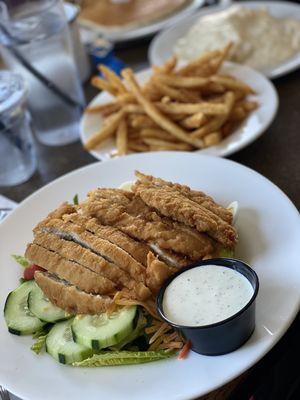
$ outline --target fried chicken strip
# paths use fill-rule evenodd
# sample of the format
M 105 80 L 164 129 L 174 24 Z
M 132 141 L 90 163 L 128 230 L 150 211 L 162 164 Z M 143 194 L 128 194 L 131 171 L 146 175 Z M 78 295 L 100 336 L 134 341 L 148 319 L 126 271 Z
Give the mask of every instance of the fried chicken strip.
M 184 196 L 183 194 L 167 187 L 163 188 L 148 184 L 144 184 L 140 181 L 137 181 L 133 187 L 133 190 L 148 206 L 153 208 L 161 214 L 174 220 L 195 228 L 200 232 L 205 232 L 217 241 L 221 243 L 226 247 L 232 248 L 236 243 L 237 237 L 236 232 L 232 225 L 225 222 L 217 215 L 207 209 Z
M 134 258 L 122 249 L 106 240 L 101 239 L 86 230 L 82 227 L 73 223 L 64 221 L 59 219 L 48 219 L 44 221 L 44 223 L 39 225 L 39 230 L 43 229 L 43 231 L 53 233 L 67 240 L 73 241 L 101 256 L 109 262 L 117 265 L 121 269 L 126 272 L 135 280 L 139 282 L 145 282 L 145 267 L 134 259 Z
M 34 277 L 37 284 L 41 289 L 45 295 L 52 303 L 68 312 L 72 314 L 98 314 L 104 312 L 106 312 L 113 302 L 109 296 L 92 295 L 80 290 L 74 286 L 50 273 L 37 271 Z
M 147 299 L 150 295 L 149 290 L 141 283 L 136 281 L 128 274 L 114 264 L 108 262 L 100 256 L 74 242 L 62 238 L 50 233 L 39 232 L 35 236 L 33 244 L 37 244 L 56 253 L 62 257 L 75 262 L 83 267 L 96 273 L 103 277 L 107 278 L 115 284 L 118 290 L 124 287 L 128 288 L 132 292 L 133 296 L 141 300 Z M 48 270 L 47 266 L 40 265 Z
M 149 244 L 158 246 L 160 249 L 172 251 L 188 257 L 192 260 L 198 260 L 209 254 L 213 251 L 212 241 L 206 236 L 189 227 L 180 224 L 161 217 L 154 211 L 143 203 L 142 200 L 136 197 L 131 193 L 127 192 L 124 195 L 119 189 L 111 190 L 116 192 L 112 198 L 107 195 L 107 190 L 98 189 L 90 193 L 88 199 L 80 204 L 80 211 L 86 216 L 96 218 L 101 224 L 113 226 L 137 240 L 143 241 Z
M 87 218 L 77 213 L 70 213 L 63 216 L 63 220 L 72 222 L 83 227 L 88 231 L 95 234 L 99 238 L 107 240 L 112 243 L 116 245 L 131 255 L 134 259 L 142 264 L 146 267 L 147 265 L 147 255 L 151 248 L 144 243 L 135 240 L 118 229 L 110 226 L 106 226 L 99 224 L 95 218 Z
M 78 287 L 80 289 L 86 292 L 96 294 L 110 294 L 116 292 L 116 285 L 110 280 L 97 274 L 90 270 L 85 268 L 76 262 L 67 259 L 60 256 L 60 255 L 41 246 L 36 244 L 29 244 L 24 255 L 28 261 L 34 264 L 41 266 L 50 272 Z
M 233 217 L 231 212 L 227 209 L 217 204 L 211 197 L 200 191 L 192 190 L 188 186 L 170 182 L 165 180 L 148 175 L 146 175 L 138 171 L 135 171 L 135 174 L 139 181 L 146 185 L 148 184 L 153 185 L 160 188 L 166 188 L 173 189 L 193 201 L 217 215 L 225 221 L 230 224 L 232 223 Z
M 146 271 L 147 275 L 146 281 L 148 286 L 154 293 L 158 292 L 161 286 L 167 278 L 171 276 L 177 270 L 168 266 L 152 254 L 154 253 L 149 253 L 147 259 L 148 263 L 147 272 Z

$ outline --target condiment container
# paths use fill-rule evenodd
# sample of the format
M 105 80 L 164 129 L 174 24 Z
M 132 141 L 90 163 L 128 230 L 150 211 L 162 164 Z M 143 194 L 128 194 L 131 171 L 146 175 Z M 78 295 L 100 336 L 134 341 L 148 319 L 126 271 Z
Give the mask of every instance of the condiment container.
M 251 336 L 255 328 L 255 301 L 259 287 L 259 283 L 257 275 L 251 267 L 245 263 L 239 260 L 228 258 L 217 258 L 196 263 L 187 267 L 183 268 L 169 278 L 160 289 L 157 299 L 157 306 L 158 312 L 162 319 L 179 331 L 185 340 L 191 342 L 191 349 L 198 353 L 206 355 L 222 355 L 234 351 L 244 344 Z M 253 292 L 252 296 L 245 306 L 233 315 L 221 321 L 207 325 L 193 326 L 186 326 L 175 323 L 167 318 L 163 308 L 163 302 L 166 289 L 174 279 L 190 269 L 207 265 L 220 266 L 232 269 L 243 275 L 249 281 L 253 288 Z

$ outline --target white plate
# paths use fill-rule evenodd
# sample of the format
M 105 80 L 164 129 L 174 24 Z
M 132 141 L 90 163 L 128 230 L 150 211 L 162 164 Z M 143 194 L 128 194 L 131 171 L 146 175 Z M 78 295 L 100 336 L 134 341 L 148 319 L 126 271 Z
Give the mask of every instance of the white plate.
M 249 116 L 235 131 L 219 144 L 205 149 L 196 151 L 196 153 L 207 154 L 217 156 L 227 156 L 243 148 L 258 138 L 269 126 L 275 117 L 278 106 L 278 98 L 276 90 L 271 82 L 258 72 L 248 67 L 238 64 L 228 62 L 224 64 L 223 71 L 236 77 L 247 83 L 254 89 L 257 94 L 251 97 L 259 103 L 260 107 L 256 110 L 252 112 Z M 89 137 L 100 129 L 102 124 L 102 118 L 97 114 L 84 114 L 81 123 L 80 133 L 82 142 L 85 142 Z M 100 145 L 90 152 L 94 157 L 100 160 L 105 160 L 110 158 L 110 154 L 115 150 L 114 140 L 110 139 Z M 92 100 L 89 106 L 94 106 L 112 101 L 112 96 L 106 92 L 102 92 Z M 136 74 L 138 81 L 143 82 L 148 79 L 151 74 L 151 69 L 146 69 Z
M 163 31 L 154 38 L 150 45 L 148 55 L 150 64 L 154 64 L 158 65 L 163 64 L 166 60 L 172 56 L 174 47 L 177 40 L 183 36 L 200 17 L 225 9 L 227 7 L 221 6 L 212 6 L 198 12 L 192 16 L 188 17 L 174 25 L 168 29 Z M 262 7 L 266 7 L 271 15 L 278 18 L 292 18 L 300 20 L 300 5 L 286 1 L 244 1 L 242 5 L 253 9 L 257 9 Z M 300 64 L 300 52 L 294 56 L 278 66 L 261 71 L 268 77 L 273 79 L 279 77 L 299 68 Z
M 148 23 L 148 24 L 140 26 L 125 27 L 117 28 L 105 28 L 94 24 L 92 26 L 81 21 L 81 25 L 84 30 L 89 30 L 98 34 L 104 35 L 107 39 L 118 43 L 125 42 L 131 40 L 135 40 L 152 35 L 163 29 L 181 21 L 182 19 L 191 15 L 199 8 L 204 4 L 204 0 L 192 0 L 186 5 L 182 8 L 167 16 L 160 20 Z
M 14 336 L 8 333 L 3 317 L 0 318 L 0 383 L 23 399 L 38 400 L 64 400 L 68 398 L 75 400 L 103 398 L 117 400 L 186 400 L 200 396 L 221 386 L 245 371 L 271 349 L 289 327 L 299 308 L 300 292 L 299 250 L 300 246 L 300 220 L 298 212 L 288 198 L 274 185 L 256 172 L 234 162 L 221 158 L 195 155 L 190 153 L 172 153 L 168 152 L 134 155 L 88 166 L 73 172 L 53 182 L 29 197 L 0 225 L 0 266 L 1 270 L 0 299 L 2 306 L 9 291 L 15 288 L 22 271 L 9 254 L 22 253 L 32 237 L 31 230 L 41 218 L 65 200 L 71 200 L 76 192 L 81 200 L 90 189 L 101 186 L 118 187 L 122 182 L 132 180 L 136 169 L 170 180 L 187 184 L 194 188 L 204 190 L 222 204 L 227 205 L 233 200 L 238 200 L 240 207 L 237 224 L 240 238 L 236 255 L 253 266 L 260 279 L 260 289 L 257 302 L 256 330 L 248 342 L 237 351 L 223 356 L 209 357 L 191 353 L 185 361 L 172 359 L 154 363 L 133 366 L 110 367 L 95 369 L 76 369 L 58 364 L 47 354 L 37 356 L 30 350 L 31 338 Z

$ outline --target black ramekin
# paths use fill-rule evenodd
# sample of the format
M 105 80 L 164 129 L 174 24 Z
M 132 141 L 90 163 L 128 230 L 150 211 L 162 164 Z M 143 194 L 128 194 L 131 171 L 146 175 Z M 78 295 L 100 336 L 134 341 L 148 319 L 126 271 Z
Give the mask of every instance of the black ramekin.
M 198 353 L 205 355 L 222 355 L 234 351 L 246 342 L 252 334 L 255 328 L 255 301 L 259 287 L 258 277 L 251 267 L 239 260 L 228 258 L 216 258 L 199 262 L 181 269 L 167 280 L 161 288 L 157 297 L 157 306 L 158 312 L 162 319 L 179 331 L 183 337 L 191 342 L 191 349 Z M 179 325 L 172 322 L 164 315 L 163 306 L 163 299 L 166 288 L 177 276 L 186 271 L 193 268 L 204 265 L 217 265 L 233 269 L 242 274 L 249 280 L 254 290 L 253 295 L 247 304 L 238 312 L 232 316 L 226 319 L 213 324 L 202 326 L 192 327 Z

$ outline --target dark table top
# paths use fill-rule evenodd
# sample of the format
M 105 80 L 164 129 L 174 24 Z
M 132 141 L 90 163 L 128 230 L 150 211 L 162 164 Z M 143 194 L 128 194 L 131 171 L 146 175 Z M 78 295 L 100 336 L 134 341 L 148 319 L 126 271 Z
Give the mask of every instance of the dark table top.
M 283 190 L 296 206 L 300 209 L 300 74 L 299 70 L 274 81 L 279 94 L 280 102 L 278 113 L 270 128 L 254 143 L 229 158 L 250 167 L 268 178 Z M 32 178 L 24 184 L 14 187 L 0 188 L 0 193 L 18 202 L 52 180 L 68 172 L 96 161 L 93 157 L 83 150 L 81 143 L 79 141 L 70 145 L 59 147 L 49 147 L 37 144 L 38 167 L 36 172 Z M 147 57 L 148 43 L 143 42 L 130 47 L 118 50 L 117 55 L 136 71 L 147 66 Z M 252 386 L 245 384 L 237 395 L 237 399 L 249 398 L 247 394 L 252 393 L 259 380 L 264 374 L 261 370 L 262 366 L 267 365 L 265 369 L 269 370 L 269 364 L 275 364 L 273 359 L 276 356 L 278 360 L 286 352 L 282 340 L 270 354 L 276 355 L 270 361 L 265 357 L 255 368 L 255 373 L 249 381 Z M 283 340 L 290 345 L 291 341 L 290 337 L 295 337 L 299 331 L 299 317 Z M 87 102 L 97 93 L 87 84 L 85 89 Z

